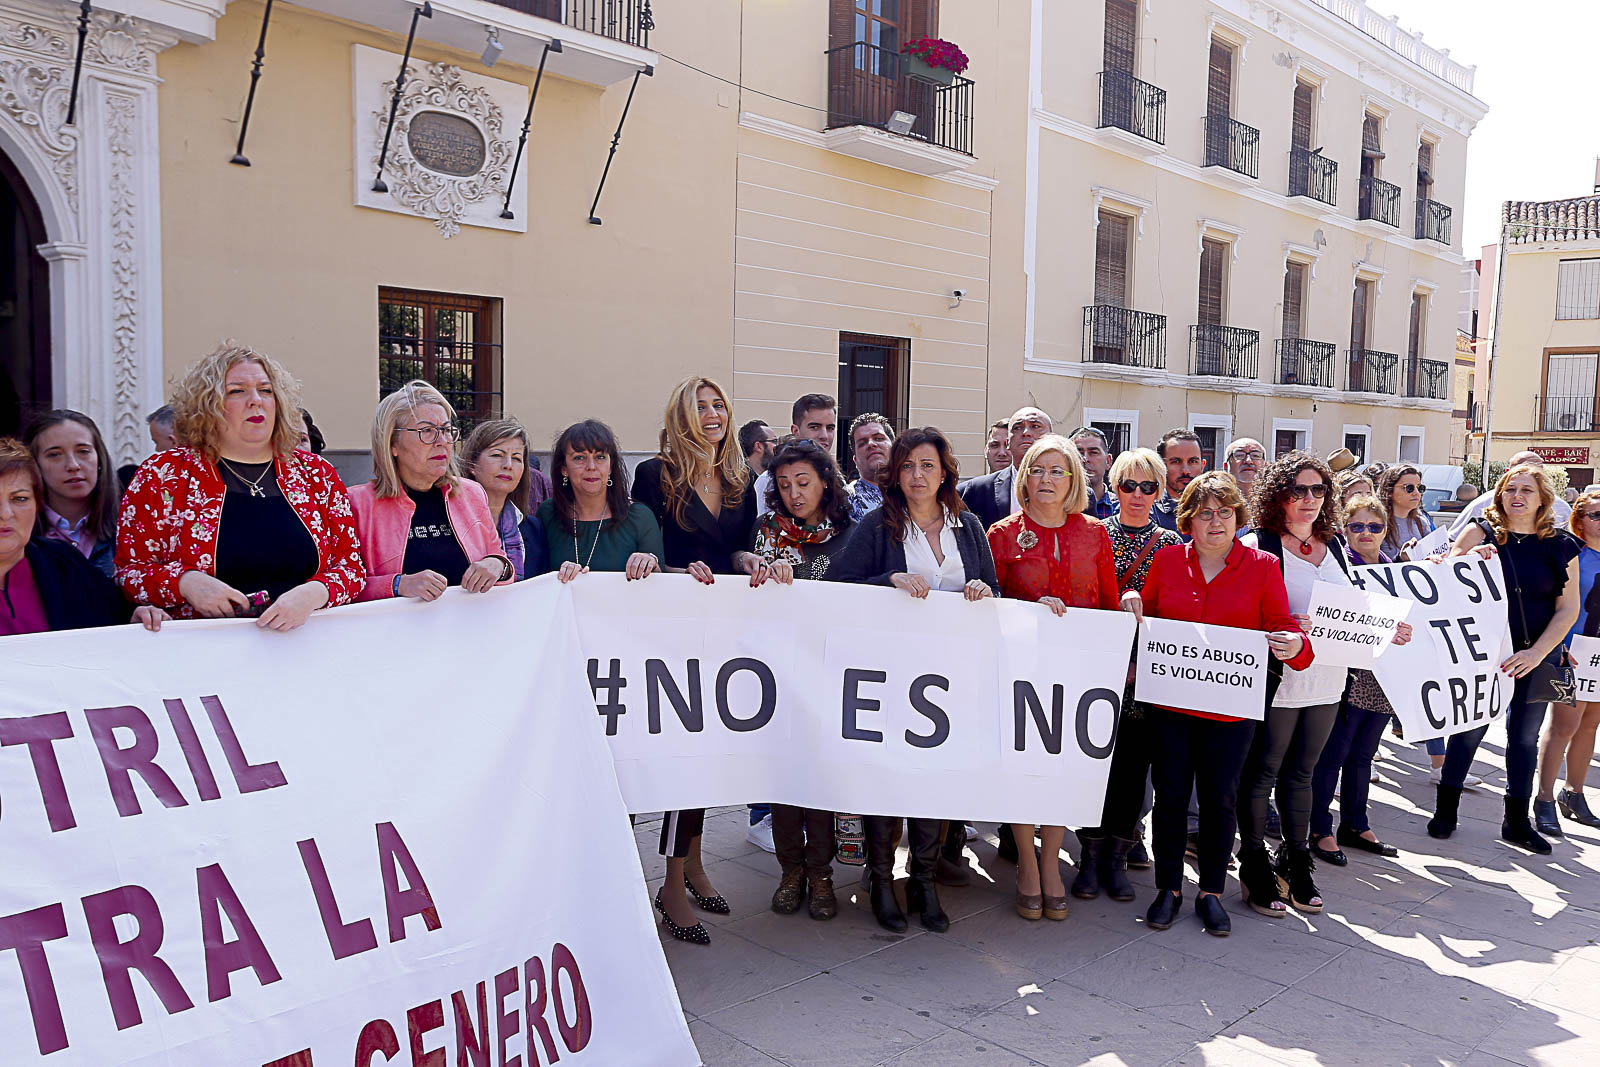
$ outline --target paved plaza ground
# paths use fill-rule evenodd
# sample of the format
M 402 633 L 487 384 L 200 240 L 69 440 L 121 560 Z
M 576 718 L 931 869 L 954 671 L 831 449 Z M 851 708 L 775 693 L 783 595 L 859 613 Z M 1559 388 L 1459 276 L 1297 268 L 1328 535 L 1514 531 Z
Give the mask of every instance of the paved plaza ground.
M 1386 738 L 1373 795 L 1373 828 L 1402 851 L 1397 861 L 1355 854 L 1344 870 L 1319 865 L 1318 882 L 1329 906 L 1321 916 L 1266 920 L 1243 907 L 1235 882 L 1225 900 L 1234 921 L 1231 938 L 1207 937 L 1193 914 L 1191 882 L 1182 921 L 1164 933 L 1147 929 L 1142 916 L 1154 892 L 1150 871 L 1131 872 L 1140 896 L 1134 904 L 1074 901 L 1067 922 L 1025 922 L 1013 910 L 1014 867 L 996 859 L 992 825 L 967 850 L 977 876 L 972 887 L 939 890 L 953 922 L 946 935 L 923 931 L 913 916 L 908 934 L 894 936 L 876 926 L 858 882 L 860 868 L 835 865 L 841 915 L 828 923 L 769 911 L 779 869 L 774 858 L 746 842 L 744 811 L 724 808 L 708 815 L 704 849 L 708 872 L 733 907 L 731 916 L 705 916 L 714 941 L 710 947 L 663 941 L 685 1013 L 705 1064 L 719 1067 L 895 1065 L 909 1067 L 1101 1064 L 1263 1067 L 1271 1065 L 1600 1065 L 1600 832 L 1572 827 L 1550 857 L 1534 857 L 1497 841 L 1503 781 L 1500 746 L 1487 741 L 1475 768 L 1488 782 L 1462 799 L 1462 826 L 1449 842 L 1435 842 L 1424 832 L 1433 797 L 1424 753 Z M 656 852 L 659 820 L 639 821 L 639 852 L 653 893 L 665 869 Z

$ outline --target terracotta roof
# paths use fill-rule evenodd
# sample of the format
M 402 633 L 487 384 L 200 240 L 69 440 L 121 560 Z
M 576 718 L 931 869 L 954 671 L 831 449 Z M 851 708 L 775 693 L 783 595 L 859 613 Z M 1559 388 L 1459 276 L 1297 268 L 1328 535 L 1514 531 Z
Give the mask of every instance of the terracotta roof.
M 1513 243 L 1584 240 L 1600 237 L 1600 194 L 1552 201 L 1505 201 L 1502 206 L 1502 225 L 1511 227 L 1508 239 Z

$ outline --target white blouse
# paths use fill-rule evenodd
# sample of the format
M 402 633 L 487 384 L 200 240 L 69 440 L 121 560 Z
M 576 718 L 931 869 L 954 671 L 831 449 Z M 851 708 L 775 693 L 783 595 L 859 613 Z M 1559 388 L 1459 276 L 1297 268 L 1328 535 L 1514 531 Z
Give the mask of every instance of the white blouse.
M 1341 699 L 1347 681 L 1348 667 L 1324 665 L 1315 660 L 1304 670 L 1297 670 L 1285 665 L 1282 680 L 1273 702 L 1277 707 L 1296 708 L 1336 703 Z M 1351 584 L 1330 546 L 1320 565 L 1314 565 L 1298 552 L 1296 544 L 1288 537 L 1284 538 L 1283 572 L 1291 613 L 1307 614 L 1315 583 L 1322 582 L 1346 586 Z
M 958 520 L 946 510 L 939 534 L 940 551 L 943 556 L 943 564 L 937 561 L 927 537 L 914 521 L 908 519 L 904 533 L 904 545 L 908 572 L 922 577 L 927 580 L 932 590 L 959 591 L 963 589 L 967 580 L 955 533 L 959 525 Z

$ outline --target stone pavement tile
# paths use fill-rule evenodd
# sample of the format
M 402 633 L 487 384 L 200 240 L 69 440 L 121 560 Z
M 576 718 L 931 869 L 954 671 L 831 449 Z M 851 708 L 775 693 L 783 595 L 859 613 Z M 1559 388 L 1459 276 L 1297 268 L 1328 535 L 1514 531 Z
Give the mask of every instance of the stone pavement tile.
M 1517 997 L 1528 997 L 1550 977 L 1563 958 L 1550 950 L 1524 944 L 1499 931 L 1513 932 L 1515 928 L 1491 927 L 1468 928 L 1408 914 L 1368 938 L 1367 947 L 1412 960 L 1438 974 L 1463 978 L 1480 986 Z
M 1518 1010 L 1516 1000 L 1453 975 L 1441 975 L 1405 957 L 1360 946 L 1336 959 L 1295 985 L 1297 991 L 1367 1012 L 1400 1025 L 1451 1040 L 1475 1044 Z
M 711 856 L 725 859 L 738 858 L 765 852 L 747 840 L 749 821 L 746 809 L 727 809 L 719 814 L 708 812 L 702 837 L 701 847 L 708 863 Z
M 835 968 L 830 973 L 852 985 L 913 1010 L 930 1010 L 935 1018 L 955 1026 L 1019 996 L 1023 991 L 1049 982 L 1049 977 L 936 934 L 917 938 Z
M 1156 1067 L 1186 1053 L 1206 1034 L 1058 982 L 1007 1004 L 961 1027 L 962 1031 L 1053 1067 L 1071 1067 L 1088 1062 L 1125 1067 Z
M 1474 1052 L 1462 1063 L 1462 1067 L 1517 1067 L 1515 1061 L 1508 1060 L 1498 1056 L 1480 1050 Z
M 1217 940 L 1196 929 L 1177 931 L 1178 936 L 1142 939 L 1061 978 L 1061 982 L 1210 1035 L 1226 1028 L 1232 1022 L 1282 992 L 1285 986 L 1182 953 L 1166 944 L 1202 938 Z
M 839 895 L 840 915 L 826 921 L 813 920 L 803 910 L 795 915 L 781 916 L 769 910 L 740 918 L 722 927 L 788 958 L 807 964 L 815 971 L 825 970 L 908 940 L 929 935 L 912 916 L 906 934 L 896 935 L 878 926 L 862 893 L 853 904 L 841 890 Z
M 862 991 L 833 976 L 823 974 L 712 1014 L 706 1021 L 722 1031 L 794 1067 L 838 1067 L 878 1064 L 950 1029 L 926 1012 L 916 1012 Z
M 781 1067 L 781 1061 L 772 1058 L 703 1021 L 690 1022 L 690 1033 L 703 1063 L 711 1067 Z
M 815 968 L 787 958 L 721 928 L 712 931 L 712 945 L 706 946 L 672 940 L 658 925 L 664 951 L 683 1009 L 701 1019 L 710 1013 L 816 974 Z
M 1165 1067 L 1281 1067 L 1295 1061 L 1273 1058 L 1278 1051 L 1253 1037 L 1219 1035 L 1202 1042 L 1187 1054 L 1170 1063 Z
M 1230 909 L 1234 916 L 1235 936 L 1239 933 L 1241 918 L 1254 923 L 1281 924 L 1288 928 L 1296 928 L 1340 945 L 1353 946 L 1363 944 L 1370 932 L 1383 929 L 1404 914 L 1406 909 L 1415 905 L 1401 903 L 1387 904 L 1376 903 L 1358 896 L 1335 896 L 1331 889 L 1325 890 L 1327 903 L 1322 913 L 1306 915 L 1290 909 L 1285 918 L 1276 920 L 1258 916 L 1242 909 Z
M 1289 920 L 1271 920 L 1248 911 L 1236 894 L 1226 902 L 1234 925 L 1234 934 L 1227 938 L 1183 936 L 1159 939 L 1161 944 L 1193 957 L 1210 961 L 1240 973 L 1288 986 L 1348 949 L 1344 945 L 1316 936 L 1303 924 Z
M 946 937 L 1054 979 L 1151 932 L 1134 915 L 1143 916 L 1143 909 L 1124 908 L 1109 921 L 1098 921 L 1083 902 L 1073 900 L 1067 921 L 1055 922 L 1047 920 L 1029 921 L 1019 917 L 1009 902 L 953 924 Z M 1197 932 L 1198 924 L 1190 912 L 1172 931 L 1176 933 L 1191 925 Z
M 1302 992 L 1298 988 L 1289 990 L 1220 1034 L 1220 1038 L 1242 1042 L 1260 1055 L 1293 1067 L 1457 1067 L 1467 1058 L 1469 1047 Z M 1220 1058 L 1217 1064 L 1231 1063 Z
M 962 1031 L 952 1031 L 913 1048 L 891 1060 L 884 1061 L 884 1067 L 984 1067 L 1042 1067 L 1038 1062 Z
M 777 888 L 778 874 L 764 874 L 741 862 L 730 860 L 718 860 L 708 855 L 704 859 L 707 875 L 716 891 L 729 903 L 730 913 L 725 915 L 703 911 L 691 903 L 697 917 L 710 926 L 724 926 L 758 913 L 769 912 L 772 893 Z M 653 900 L 656 882 L 650 886 Z
M 1530 1000 L 1518 1013 L 1477 1044 L 1477 1051 L 1500 1057 L 1525 1067 L 1569 1067 L 1600 1063 L 1600 1026 L 1589 1016 Z
M 1533 998 L 1539 1003 L 1553 1006 L 1563 1011 L 1582 1014 L 1596 1021 L 1592 1032 L 1600 1035 L 1600 963 L 1583 958 L 1569 958 L 1562 963 L 1535 992 Z

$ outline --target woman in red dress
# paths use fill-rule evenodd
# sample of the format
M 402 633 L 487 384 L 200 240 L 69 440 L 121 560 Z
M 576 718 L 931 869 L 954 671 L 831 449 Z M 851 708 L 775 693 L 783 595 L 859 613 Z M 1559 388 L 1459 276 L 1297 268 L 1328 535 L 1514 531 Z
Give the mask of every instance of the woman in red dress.
M 1002 596 L 1039 602 L 1060 616 L 1070 607 L 1115 610 L 1120 605 L 1112 545 L 1101 521 L 1083 514 L 1089 505 L 1088 488 L 1078 451 L 1067 439 L 1054 434 L 1041 437 L 1027 450 L 1020 467 L 1015 490 L 1022 510 L 990 526 L 988 537 Z M 1019 848 L 1016 908 L 1022 918 L 1064 920 L 1068 914 L 1067 893 L 1057 861 L 1066 828 L 1048 825 L 1041 829 L 1042 865 L 1031 847 Z M 1017 824 L 1012 830 L 1019 845 L 1032 843 L 1033 827 Z

